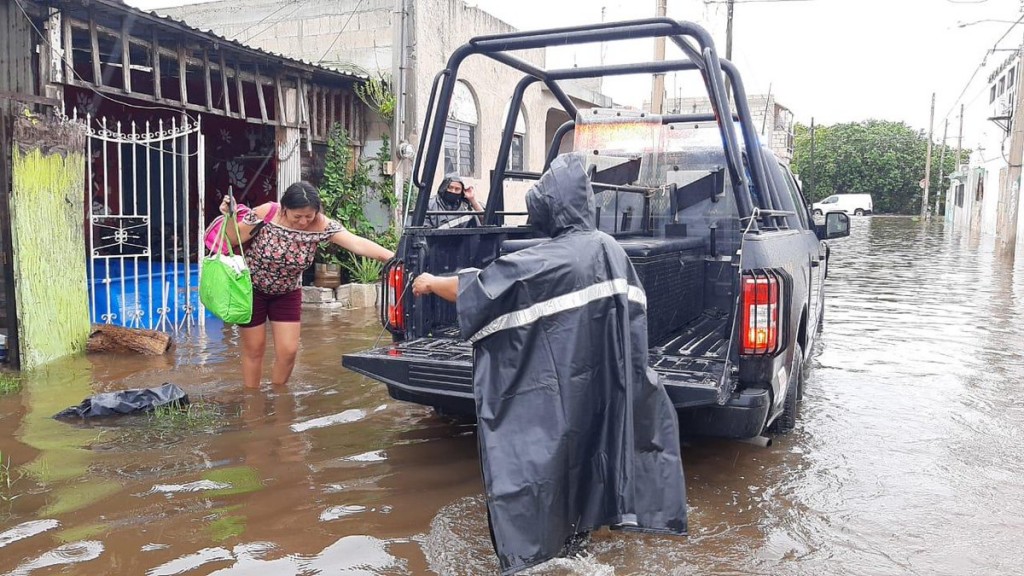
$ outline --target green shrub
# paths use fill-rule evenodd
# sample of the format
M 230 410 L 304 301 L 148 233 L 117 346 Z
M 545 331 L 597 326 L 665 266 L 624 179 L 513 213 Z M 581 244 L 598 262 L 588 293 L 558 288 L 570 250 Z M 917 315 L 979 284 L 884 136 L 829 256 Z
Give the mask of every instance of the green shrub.
M 357 283 L 368 284 L 379 282 L 382 268 L 382 263 L 376 260 L 365 257 L 356 257 L 346 263 L 345 266 L 350 278 Z

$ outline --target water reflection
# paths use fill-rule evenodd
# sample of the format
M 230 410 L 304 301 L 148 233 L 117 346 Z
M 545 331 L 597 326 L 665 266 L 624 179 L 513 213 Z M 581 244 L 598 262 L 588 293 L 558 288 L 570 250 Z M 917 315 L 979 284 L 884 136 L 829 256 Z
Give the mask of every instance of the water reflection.
M 12 576 L 25 576 L 37 570 L 58 566 L 65 566 L 85 562 L 96 559 L 102 554 L 104 547 L 101 542 L 93 541 L 83 541 L 58 547 L 20 565 L 8 574 Z
M 396 570 L 401 571 L 402 562 L 389 553 L 387 542 L 368 536 L 350 536 L 341 539 L 316 554 L 308 556 L 289 554 L 274 558 L 279 553 L 275 545 L 264 543 L 244 544 L 236 546 L 229 550 L 221 548 L 208 549 L 150 570 L 146 576 L 170 576 L 187 572 L 204 565 L 230 563 L 231 565 L 208 573 L 220 576 L 245 576 L 295 574 L 341 574 L 355 576 L 373 576 Z
M 371 311 L 306 312 L 302 349 L 293 385 L 248 392 L 239 385 L 236 330 L 218 324 L 176 346 L 174 355 L 154 360 L 126 357 L 72 359 L 27 376 L 23 393 L 0 398 L 0 449 L 26 476 L 14 485 L 20 496 L 0 511 L 0 573 L 141 574 L 489 574 L 497 570 L 487 530 L 474 427 L 439 418 L 423 407 L 392 401 L 379 384 L 340 369 L 340 354 L 372 346 L 381 332 Z M 1024 357 L 1018 344 L 1024 340 L 1024 263 L 1011 266 L 992 255 L 987 243 L 949 234 L 940 223 L 875 217 L 852 219 L 852 237 L 832 242 L 824 331 L 809 363 L 806 396 L 797 430 L 765 449 L 732 442 L 690 441 L 685 449 L 691 535 L 686 539 L 605 532 L 595 534 L 587 557 L 559 560 L 530 570 L 535 575 L 602 574 L 907 574 L 1015 573 L 1019 571 L 1016 539 L 1024 527 L 1024 463 L 1020 449 L 1024 419 Z M 95 392 L 157 385 L 169 380 L 215 409 L 210 425 L 170 427 L 145 417 L 75 425 L 54 421 L 51 415 Z

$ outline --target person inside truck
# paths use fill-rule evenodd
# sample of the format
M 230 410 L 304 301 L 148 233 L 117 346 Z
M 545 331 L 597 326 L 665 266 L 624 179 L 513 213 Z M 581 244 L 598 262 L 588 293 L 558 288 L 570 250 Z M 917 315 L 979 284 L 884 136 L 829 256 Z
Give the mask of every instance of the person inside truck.
M 551 239 L 497 258 L 483 269 L 462 269 L 457 276 L 442 277 L 423 272 L 413 280 L 413 294 L 419 297 L 437 296 L 456 303 L 462 338 L 472 343 L 474 353 L 473 382 L 485 492 L 493 540 L 504 573 L 516 572 L 554 557 L 581 534 L 605 526 L 670 534 L 686 534 L 685 490 L 676 412 L 665 390 L 648 364 L 646 297 L 630 260 L 615 239 L 595 228 L 595 201 L 583 153 L 559 156 L 526 197 L 529 225 Z
M 463 215 L 457 214 L 430 214 L 430 212 L 483 212 L 483 208 L 477 199 L 472 186 L 467 186 L 460 176 L 456 172 L 446 175 L 428 206 L 428 213 L 424 222 L 425 226 L 438 229 L 451 228 L 461 228 L 480 225 L 480 219 L 478 215 L 470 214 Z
M 269 320 L 274 341 L 275 359 L 271 376 L 272 385 L 286 385 L 294 367 L 300 341 L 301 291 L 302 273 L 311 266 L 319 243 L 331 242 L 355 254 L 386 262 L 393 257 L 393 252 L 365 238 L 355 235 L 322 213 L 322 203 L 317 189 L 307 182 L 296 182 L 287 188 L 280 200 L 280 209 L 264 224 L 264 219 L 274 207 L 273 203 L 263 204 L 248 212 L 239 224 L 237 234 L 234 227 L 226 227 L 228 239 L 235 245 L 251 240 L 244 252 L 246 262 L 250 270 L 253 287 L 253 306 L 251 322 L 239 326 L 242 346 L 242 375 L 245 388 L 260 388 L 266 341 L 265 323 Z M 229 196 L 225 196 L 219 209 L 226 216 L 231 209 Z

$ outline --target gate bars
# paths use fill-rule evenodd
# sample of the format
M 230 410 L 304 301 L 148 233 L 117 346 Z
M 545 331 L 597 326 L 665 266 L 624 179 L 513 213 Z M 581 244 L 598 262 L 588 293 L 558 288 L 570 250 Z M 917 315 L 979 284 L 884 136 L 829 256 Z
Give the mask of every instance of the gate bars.
M 153 131 L 152 122 L 146 121 L 141 133 L 133 120 L 129 132 L 124 132 L 120 121 L 110 124 L 106 117 L 96 119 L 86 114 L 85 121 L 87 127 L 88 245 L 89 299 L 91 322 L 177 332 L 204 324 L 202 306 L 198 301 L 199 266 L 204 254 L 203 233 L 205 226 L 205 144 L 199 119 L 171 119 L 167 127 L 161 118 Z M 195 193 L 191 189 L 192 175 L 197 183 Z M 192 207 L 197 215 L 193 224 Z M 73 120 L 79 121 L 76 109 Z

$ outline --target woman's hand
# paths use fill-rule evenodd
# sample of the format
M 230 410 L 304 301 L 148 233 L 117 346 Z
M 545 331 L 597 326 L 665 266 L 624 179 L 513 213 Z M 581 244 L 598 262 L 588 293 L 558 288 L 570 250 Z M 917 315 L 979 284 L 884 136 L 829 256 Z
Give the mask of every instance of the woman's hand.
M 329 241 L 359 256 L 363 256 L 377 260 L 384 263 L 394 257 L 394 252 L 391 251 L 368 239 L 356 235 L 346 230 L 342 230 L 334 234 Z
M 229 214 L 231 206 L 230 200 L 230 196 L 226 195 L 223 198 L 219 208 L 222 215 L 226 216 Z

